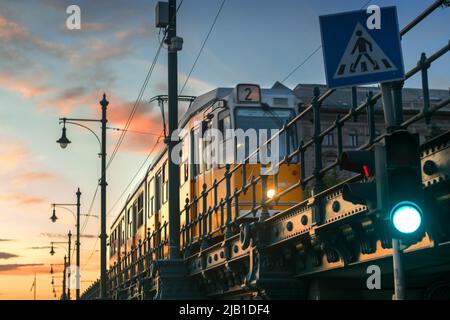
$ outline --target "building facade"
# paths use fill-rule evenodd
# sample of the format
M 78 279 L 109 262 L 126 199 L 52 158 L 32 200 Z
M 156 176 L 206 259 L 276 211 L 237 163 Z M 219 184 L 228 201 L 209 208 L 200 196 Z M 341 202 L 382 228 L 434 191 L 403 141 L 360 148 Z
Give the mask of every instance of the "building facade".
M 321 131 L 333 125 L 338 116 L 342 117 L 350 112 L 353 103 L 352 88 L 342 88 L 337 90 L 322 103 L 320 110 Z M 359 148 L 369 141 L 369 128 L 367 114 L 364 112 L 346 123 L 342 128 L 342 142 L 344 151 Z M 432 120 L 429 125 L 424 121 L 412 125 L 407 129 L 419 134 L 421 144 L 433 137 L 450 129 L 450 106 L 446 106 L 432 116 Z M 402 97 L 404 120 L 419 113 L 423 107 L 423 96 L 422 89 L 408 88 L 403 88 Z M 323 138 L 322 145 L 322 162 L 324 168 L 338 160 L 337 137 L 337 132 L 335 130 Z M 315 84 L 300 84 L 295 87 L 294 92 L 300 101 L 299 106 L 300 111 L 304 110 L 312 101 L 314 88 L 318 87 L 323 94 L 329 88 L 325 85 Z M 375 130 L 376 136 L 386 133 L 382 99 L 378 99 L 374 107 Z M 300 122 L 299 131 L 300 139 L 305 143 L 312 138 L 314 130 L 312 113 Z M 360 105 L 365 102 L 370 91 L 375 95 L 381 91 L 379 87 L 365 87 L 356 87 L 356 106 Z M 450 98 L 450 90 L 430 89 L 430 107 L 440 103 Z M 335 170 L 324 176 L 325 184 L 330 185 L 336 184 L 336 179 L 341 180 L 345 178 L 348 173 Z M 305 154 L 306 176 L 310 175 L 314 166 L 314 148 L 308 148 Z

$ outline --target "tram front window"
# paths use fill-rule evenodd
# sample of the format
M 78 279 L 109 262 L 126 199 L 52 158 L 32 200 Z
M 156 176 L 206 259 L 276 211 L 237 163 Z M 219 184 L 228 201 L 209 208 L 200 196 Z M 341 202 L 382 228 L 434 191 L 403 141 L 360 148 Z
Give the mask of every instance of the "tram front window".
M 267 138 L 268 140 L 271 136 L 271 130 L 273 129 L 277 130 L 282 128 L 284 124 L 295 116 L 294 111 L 286 109 L 267 109 L 245 108 L 237 108 L 235 112 L 235 117 L 236 129 L 241 129 L 245 132 L 248 130 L 255 130 L 257 139 L 258 139 L 257 143 L 258 147 L 262 144 L 259 140 L 261 130 L 266 130 Z M 298 147 L 296 130 L 295 126 L 291 126 L 288 130 L 290 148 L 289 153 L 291 153 Z M 286 151 L 286 133 L 284 132 L 279 135 L 279 157 L 280 159 L 284 158 Z M 240 142 L 237 143 L 237 149 L 245 147 L 245 155 L 247 156 L 254 151 L 253 145 L 246 138 L 245 145 Z M 295 157 L 291 162 L 296 162 Z

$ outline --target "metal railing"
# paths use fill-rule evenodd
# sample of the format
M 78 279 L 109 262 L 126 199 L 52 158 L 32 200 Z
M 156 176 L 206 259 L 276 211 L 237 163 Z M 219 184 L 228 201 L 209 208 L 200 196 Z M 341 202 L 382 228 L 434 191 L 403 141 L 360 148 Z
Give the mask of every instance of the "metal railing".
M 338 115 L 332 125 L 321 132 L 320 108 L 323 101 L 336 91 L 333 89 L 329 89 L 321 95 L 317 86 L 314 90 L 312 102 L 294 118 L 288 122 L 260 148 L 251 153 L 241 164 L 237 164 L 232 168 L 227 164 L 225 174 L 219 180 L 215 180 L 209 188 L 204 184 L 203 189 L 199 197 L 194 197 L 192 201 L 186 200 L 186 204 L 180 214 L 185 216 L 185 224 L 181 227 L 182 249 L 186 249 L 195 244 L 196 240 L 207 240 L 211 235 L 220 230 L 225 231 L 225 237 L 233 235 L 234 226 L 238 225 L 248 217 L 255 218 L 258 211 L 267 208 L 281 197 L 298 188 L 304 191 L 308 183 L 313 183 L 313 196 L 324 190 L 323 178 L 326 173 L 338 166 L 338 159 L 324 168 L 322 161 L 322 142 L 325 136 L 336 131 L 337 137 L 337 150 L 339 155 L 343 150 L 343 139 L 342 128 L 346 122 L 355 117 L 365 113 L 367 117 L 367 125 L 369 129 L 368 141 L 358 149 L 367 149 L 383 138 L 383 134 L 376 136 L 374 114 L 374 104 L 382 97 L 381 93 L 376 94 L 368 93 L 366 102 L 354 108 L 350 108 L 349 112 L 342 117 Z M 267 177 L 263 175 L 251 177 L 250 182 L 247 182 L 246 165 L 260 152 L 261 148 L 266 147 L 277 137 L 293 127 L 311 113 L 313 114 L 314 135 L 308 142 L 301 141 L 298 148 L 291 153 L 286 155 L 278 164 L 278 166 L 288 163 L 295 157 L 300 156 L 300 180 L 296 183 L 278 193 L 272 198 L 268 199 L 264 187 Z M 434 61 L 449 51 L 450 47 L 450 42 L 428 58 L 423 53 L 416 67 L 405 74 L 405 81 L 421 71 L 424 101 L 422 110 L 415 115 L 405 121 L 401 121 L 401 127 L 406 128 L 424 118 L 427 125 L 431 119 L 432 114 L 450 104 L 450 99 L 446 99 L 435 105 L 430 107 L 427 70 Z M 250 189 L 253 196 L 251 208 L 240 215 L 239 205 L 239 197 Z M 314 157 L 315 161 L 313 173 L 305 177 L 306 168 L 305 153 L 314 146 Z M 242 187 L 231 191 L 231 182 L 232 176 L 241 169 L 242 181 Z M 400 97 L 404 81 L 398 81 L 393 85 L 394 96 Z M 226 186 L 226 193 L 225 198 L 217 199 L 217 190 L 223 182 Z M 214 229 L 211 227 L 213 214 L 220 214 L 221 225 Z M 255 195 L 259 184 L 261 184 L 261 201 L 257 204 Z M 289 134 L 286 134 L 286 150 L 289 150 Z M 212 202 L 213 206 L 206 206 L 207 202 Z M 401 101 L 399 101 L 396 108 L 401 107 Z M 410 25 L 403 30 L 411 30 Z M 197 239 L 194 238 L 194 234 L 198 234 Z M 416 19 L 417 23 L 423 19 Z M 210 196 L 212 201 L 207 201 Z M 189 219 L 192 214 L 193 220 Z M 406 32 L 402 30 L 402 35 Z

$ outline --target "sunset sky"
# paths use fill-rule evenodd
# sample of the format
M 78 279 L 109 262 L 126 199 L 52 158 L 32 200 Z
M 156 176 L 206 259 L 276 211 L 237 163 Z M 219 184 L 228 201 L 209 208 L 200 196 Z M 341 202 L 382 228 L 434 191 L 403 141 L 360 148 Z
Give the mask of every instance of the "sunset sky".
M 32 299 L 31 285 L 37 273 L 37 299 L 53 299 L 49 264 L 62 264 L 65 251 L 64 246 L 55 247 L 56 255 L 49 255 L 51 241 L 64 242 L 69 229 L 75 235 L 75 223 L 71 214 L 63 209 L 57 209 L 58 221 L 53 225 L 50 220 L 52 202 L 73 203 L 77 187 L 82 191 L 82 212 L 87 213 L 96 189 L 100 165 L 98 143 L 88 131 L 70 125 L 67 132 L 72 144 L 63 151 L 55 142 L 62 133 L 57 119 L 61 116 L 99 118 L 99 101 L 105 91 L 109 102 L 108 127 L 123 128 L 158 47 L 158 31 L 154 25 L 155 1 L 147 0 L 14 0 L 0 0 L 0 299 Z M 234 86 L 240 82 L 257 83 L 266 88 L 281 79 L 320 45 L 319 15 L 358 9 L 368 1 L 362 0 L 333 1 L 291 0 L 227 0 L 215 27 L 183 94 L 198 95 L 219 86 Z M 118 200 L 118 205 L 108 214 L 108 224 L 114 220 L 128 193 L 118 199 L 152 148 L 162 127 L 159 109 L 145 102 L 155 95 L 167 93 L 167 52 L 163 49 L 144 96 L 129 129 L 150 134 L 128 133 L 116 157 L 108 170 L 108 209 Z M 184 0 L 178 15 L 178 34 L 185 39 L 183 50 L 179 55 L 179 80 L 182 85 L 194 61 L 222 0 Z M 438 9 L 402 40 L 406 71 L 416 65 L 422 51 L 430 54 L 447 44 L 450 27 L 450 10 Z M 82 285 L 85 289 L 99 274 L 99 220 L 90 217 L 82 234 Z M 300 83 L 325 83 L 322 56 L 320 51 L 284 83 L 291 88 Z M 377 0 L 371 2 L 380 6 L 397 5 L 401 28 L 434 1 L 414 0 Z M 429 72 L 431 88 L 448 89 L 450 82 L 450 60 L 448 55 L 435 62 Z M 82 29 L 73 31 L 65 29 L 67 5 L 80 5 Z M 113 150 L 121 132 L 108 130 L 108 154 Z M 406 83 L 406 87 L 420 87 L 420 78 L 416 77 Z M 92 214 L 100 214 L 99 193 L 93 205 Z M 54 268 L 58 277 L 62 275 L 61 266 Z M 95 124 L 90 127 L 99 133 L 99 125 Z M 60 285 L 62 280 L 55 277 L 55 284 Z

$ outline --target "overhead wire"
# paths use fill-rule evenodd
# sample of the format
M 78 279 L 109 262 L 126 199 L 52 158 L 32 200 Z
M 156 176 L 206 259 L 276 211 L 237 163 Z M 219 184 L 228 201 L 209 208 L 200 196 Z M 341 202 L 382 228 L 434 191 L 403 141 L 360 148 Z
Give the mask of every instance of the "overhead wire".
M 226 0 L 223 0 L 214 19 L 206 36 L 199 51 L 189 72 L 181 89 L 179 93 L 179 95 L 181 95 L 185 88 L 193 72 L 207 42 L 211 34 L 223 8 L 225 4 Z
M 283 83 L 288 79 L 295 73 L 312 58 L 316 53 L 322 49 L 322 45 L 319 45 L 316 49 L 311 52 L 306 58 L 291 70 L 280 82 Z M 373 0 L 368 0 L 368 1 L 363 4 L 360 9 L 362 9 L 368 5 Z
M 140 102 L 153 72 L 160 53 L 164 43 L 164 39 L 167 32 L 167 29 L 164 34 L 163 39 L 161 39 L 156 53 L 149 70 L 147 73 L 146 77 L 136 100 L 134 104 L 127 120 L 125 126 L 107 163 L 106 168 L 107 170 L 113 161 L 118 152 L 120 147 L 122 144 L 127 132 L 130 125 L 133 119 Z M 176 10 L 176 15 L 182 4 L 184 0 L 181 0 Z

